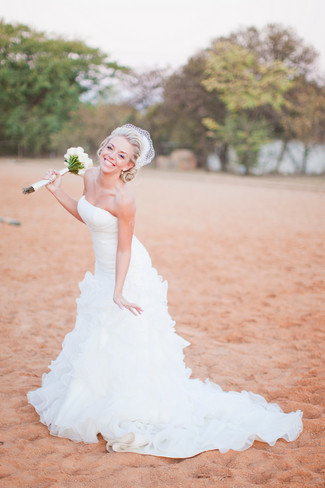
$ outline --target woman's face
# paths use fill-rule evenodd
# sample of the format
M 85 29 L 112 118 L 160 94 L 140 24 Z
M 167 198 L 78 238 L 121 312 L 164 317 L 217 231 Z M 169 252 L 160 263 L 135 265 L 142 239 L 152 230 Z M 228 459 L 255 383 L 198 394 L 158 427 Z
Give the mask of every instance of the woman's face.
M 110 140 L 102 150 L 100 157 L 100 166 L 103 172 L 108 173 L 114 173 L 116 172 L 121 173 L 122 170 L 126 171 L 135 165 L 131 160 L 134 151 L 133 147 L 124 136 L 113 136 Z

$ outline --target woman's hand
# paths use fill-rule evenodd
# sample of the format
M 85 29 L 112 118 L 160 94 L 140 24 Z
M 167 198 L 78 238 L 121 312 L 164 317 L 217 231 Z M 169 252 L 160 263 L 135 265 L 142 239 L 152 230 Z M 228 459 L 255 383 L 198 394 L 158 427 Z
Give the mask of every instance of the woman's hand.
M 114 294 L 113 299 L 113 300 L 119 307 L 119 308 L 123 310 L 125 308 L 129 310 L 132 313 L 137 316 L 141 314 L 144 311 L 139 306 L 126 300 L 121 294 Z
M 49 169 L 43 178 L 51 181 L 52 182 L 45 186 L 51 193 L 54 193 L 56 189 L 58 189 L 60 187 L 61 183 L 61 177 L 60 173 L 52 169 Z

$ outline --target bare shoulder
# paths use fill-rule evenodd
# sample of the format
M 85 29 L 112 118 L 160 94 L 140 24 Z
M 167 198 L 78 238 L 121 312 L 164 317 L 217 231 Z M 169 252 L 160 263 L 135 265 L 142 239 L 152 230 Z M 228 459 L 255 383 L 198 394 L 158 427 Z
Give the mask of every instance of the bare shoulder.
M 97 175 L 98 171 L 98 168 L 96 167 L 91 167 L 86 170 L 84 174 L 84 179 L 85 181 L 89 181 L 93 179 Z
M 123 216 L 131 217 L 135 215 L 136 206 L 135 203 L 135 198 L 133 194 L 128 191 L 124 191 L 119 193 L 116 197 L 116 210 L 118 215 Z
M 98 169 L 95 167 L 91 167 L 86 170 L 84 174 L 84 193 L 89 186 L 95 179 L 97 174 Z

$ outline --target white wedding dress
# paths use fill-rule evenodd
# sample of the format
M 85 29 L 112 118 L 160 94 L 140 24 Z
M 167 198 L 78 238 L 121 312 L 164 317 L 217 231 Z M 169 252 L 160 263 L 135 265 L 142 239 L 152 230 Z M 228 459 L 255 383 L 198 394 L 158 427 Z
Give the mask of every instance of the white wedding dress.
M 89 203 L 83 195 L 78 204 L 79 214 L 91 231 L 96 259 L 94 276 L 88 271 L 80 284 L 81 294 L 77 301 L 77 316 L 74 330 L 66 335 L 60 355 L 51 364 L 49 373 L 43 375 L 42 387 L 28 393 L 28 399 L 40 416 L 41 422 L 48 426 L 51 434 L 88 443 L 97 442 L 99 432 L 107 442 L 109 449 L 176 458 L 191 457 L 203 451 L 215 449 L 225 452 L 230 449 L 243 450 L 252 445 L 255 439 L 273 445 L 279 437 L 291 442 L 302 432 L 302 411 L 284 413 L 278 405 L 267 402 L 262 396 L 249 392 L 225 392 L 214 382 L 190 378 L 191 369 L 185 366 L 183 348 L 190 344 L 177 334 L 167 308 L 167 285 L 153 267 L 147 251 L 134 235 L 131 260 L 124 287 L 124 296 L 144 308 L 141 316 L 134 316 L 129 310 L 121 310 L 113 301 L 114 280 L 117 239 L 117 218 L 108 212 Z

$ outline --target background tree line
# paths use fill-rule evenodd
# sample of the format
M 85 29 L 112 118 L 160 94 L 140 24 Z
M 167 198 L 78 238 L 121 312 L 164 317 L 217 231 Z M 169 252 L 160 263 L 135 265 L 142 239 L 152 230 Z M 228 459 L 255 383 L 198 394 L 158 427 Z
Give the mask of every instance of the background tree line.
M 315 144 L 325 143 L 325 81 L 317 69 L 317 51 L 307 44 L 291 29 L 273 23 L 260 30 L 251 27 L 214 40 L 210 46 L 190 58 L 184 66 L 171 73 L 166 70 L 135 71 L 111 61 L 106 54 L 79 41 L 67 41 L 61 38 L 53 39 L 24 25 L 13 25 L 0 21 L 0 149 L 2 153 L 19 153 L 23 155 L 60 154 L 70 145 L 82 145 L 91 153 L 95 152 L 100 141 L 117 125 L 129 122 L 143 126 L 151 132 L 158 154 L 167 154 L 175 148 L 189 148 L 196 153 L 200 165 L 204 167 L 209 153 L 216 151 L 221 161 L 222 170 L 227 171 L 229 164 L 229 147 L 234 149 L 247 174 L 256 163 L 261 146 L 274 139 L 280 139 L 282 146 L 278 158 L 277 167 L 289 142 L 295 140 L 303 143 L 304 149 L 301 170 L 305 171 L 308 154 Z

